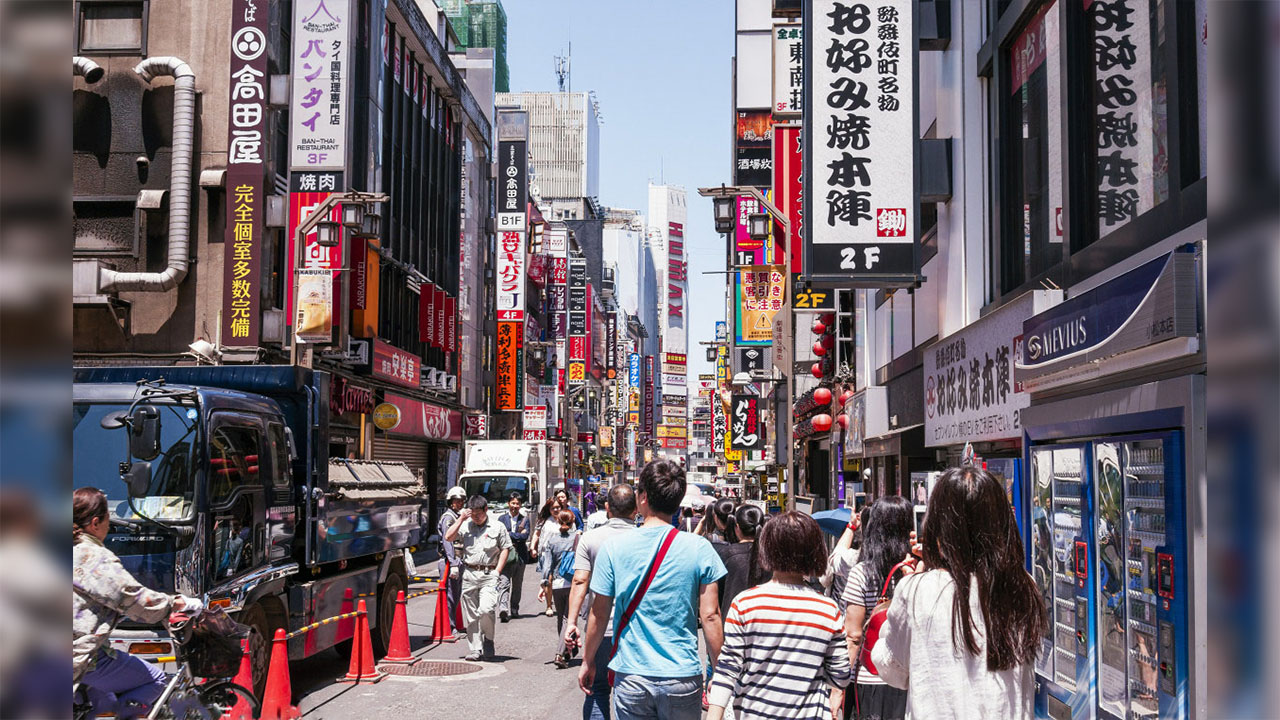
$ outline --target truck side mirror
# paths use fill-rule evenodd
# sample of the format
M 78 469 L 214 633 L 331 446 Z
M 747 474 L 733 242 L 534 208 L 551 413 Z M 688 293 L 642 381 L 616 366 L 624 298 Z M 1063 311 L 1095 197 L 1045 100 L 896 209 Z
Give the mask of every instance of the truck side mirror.
M 151 479 L 151 462 L 142 461 L 131 463 L 127 470 L 122 472 L 121 479 L 125 482 L 130 498 L 140 498 L 148 496 Z
M 159 441 L 160 435 L 160 416 L 158 411 L 153 405 L 139 405 L 128 419 L 129 431 L 129 450 L 132 457 L 146 461 L 152 460 L 159 455 L 160 447 Z

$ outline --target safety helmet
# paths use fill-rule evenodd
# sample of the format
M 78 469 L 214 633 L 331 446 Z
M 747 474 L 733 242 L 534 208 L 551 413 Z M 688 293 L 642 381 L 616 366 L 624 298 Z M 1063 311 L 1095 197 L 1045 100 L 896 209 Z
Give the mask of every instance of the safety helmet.
M 454 486 L 447 491 L 446 496 L 446 501 L 451 501 L 455 499 L 466 499 L 466 492 L 459 486 Z

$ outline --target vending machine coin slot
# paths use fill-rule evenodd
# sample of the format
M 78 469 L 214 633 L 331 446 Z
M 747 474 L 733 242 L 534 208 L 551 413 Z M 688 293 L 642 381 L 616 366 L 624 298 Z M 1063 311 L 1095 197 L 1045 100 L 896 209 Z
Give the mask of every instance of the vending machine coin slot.
M 1157 554 L 1157 591 L 1159 596 L 1167 600 L 1173 599 L 1175 592 L 1174 581 L 1173 556 L 1164 552 Z
M 1176 688 L 1175 649 L 1175 636 L 1173 624 L 1167 621 L 1160 621 L 1159 626 L 1159 672 L 1158 682 L 1160 692 L 1170 695 L 1175 695 Z
M 1086 542 L 1080 541 L 1076 541 L 1074 545 L 1074 569 L 1077 580 L 1077 586 L 1082 589 L 1085 587 L 1085 583 L 1088 576 L 1088 546 Z

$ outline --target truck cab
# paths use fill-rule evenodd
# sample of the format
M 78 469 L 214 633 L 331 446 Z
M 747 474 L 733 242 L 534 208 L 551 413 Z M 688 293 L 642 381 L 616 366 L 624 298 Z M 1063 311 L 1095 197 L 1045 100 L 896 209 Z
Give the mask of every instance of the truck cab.
M 520 494 L 524 505 L 536 511 L 546 497 L 547 481 L 545 474 L 545 443 L 537 441 L 488 440 L 467 442 L 464 469 L 458 480 L 468 496 L 483 495 L 492 509 L 502 513 L 513 491 Z

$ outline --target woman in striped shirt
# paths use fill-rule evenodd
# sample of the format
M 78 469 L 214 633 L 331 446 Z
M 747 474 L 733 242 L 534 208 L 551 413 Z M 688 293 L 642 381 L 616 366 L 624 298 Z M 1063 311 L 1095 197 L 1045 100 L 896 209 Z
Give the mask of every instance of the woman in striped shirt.
M 737 719 L 765 718 L 823 720 L 830 717 L 828 685 L 843 687 L 850 681 L 850 666 L 841 612 L 835 602 L 806 586 L 805 577 L 821 576 L 826 564 L 825 542 L 818 524 L 808 515 L 792 511 L 772 519 L 762 527 L 759 538 L 761 562 L 773 573 L 771 581 L 740 593 L 732 603 L 724 624 L 724 641 L 709 694 L 708 720 L 721 720 L 730 701 Z

